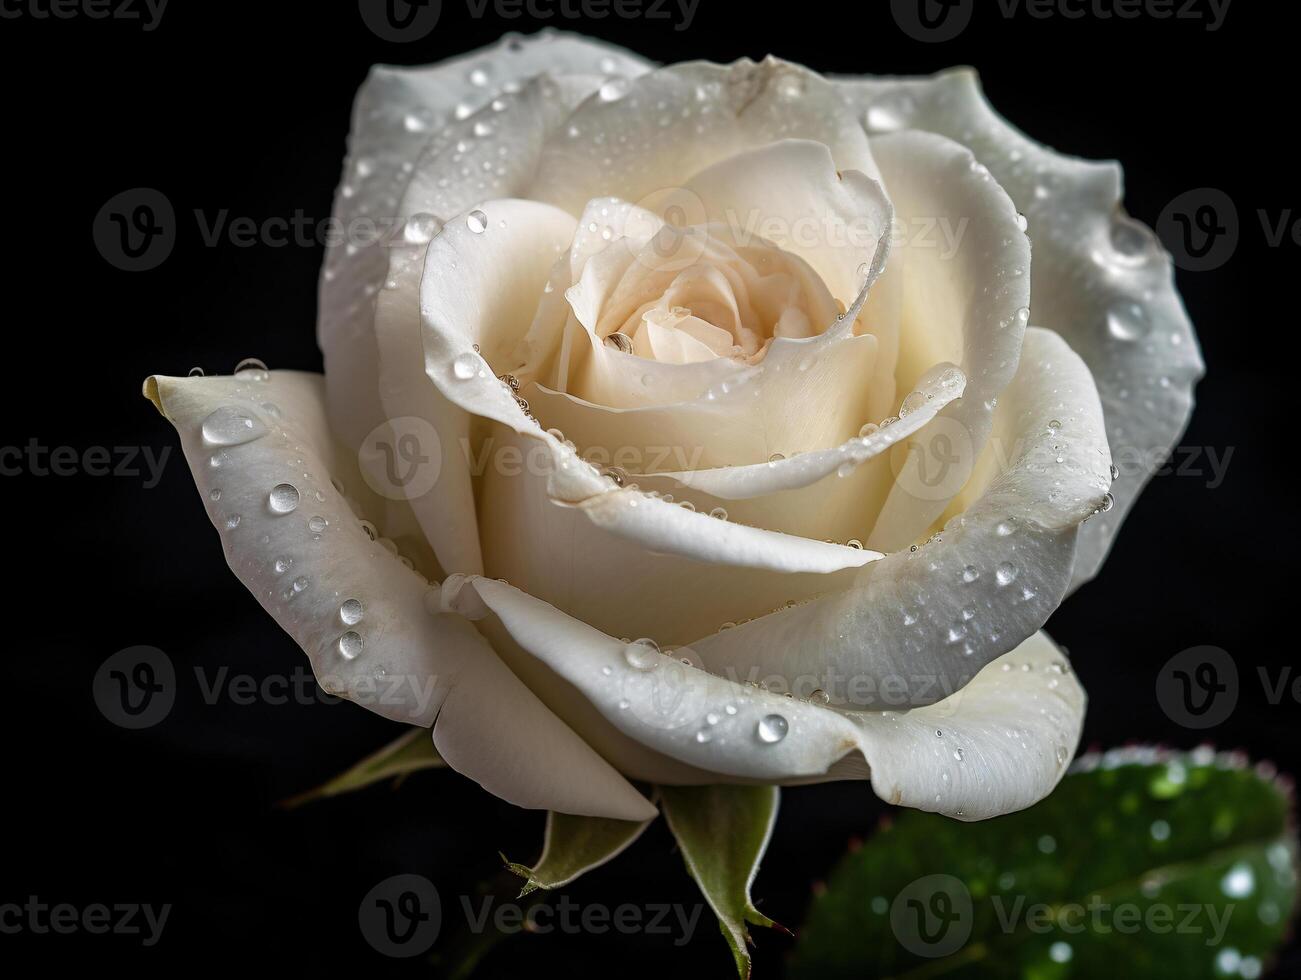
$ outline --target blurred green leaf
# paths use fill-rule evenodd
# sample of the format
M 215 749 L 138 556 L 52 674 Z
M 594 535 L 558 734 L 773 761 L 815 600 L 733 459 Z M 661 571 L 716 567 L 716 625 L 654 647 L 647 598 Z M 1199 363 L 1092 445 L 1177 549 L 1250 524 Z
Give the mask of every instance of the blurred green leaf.
M 1242 758 L 1201 749 L 1188 755 L 1133 748 L 1083 759 L 1048 799 L 1026 811 L 979 823 L 968 824 L 910 811 L 840 864 L 813 905 L 791 965 L 794 978 L 879 977 L 1023 978 L 1029 980 L 1131 976 L 1187 979 L 1259 976 L 1287 931 L 1297 896 L 1296 853 L 1290 791 L 1273 780 L 1272 771 L 1248 768 Z
M 543 852 L 536 865 L 532 867 L 507 861 L 507 869 L 526 879 L 521 898 L 538 888 L 553 889 L 568 884 L 586 872 L 604 864 L 621 853 L 639 837 L 651 821 L 640 822 L 570 815 L 548 812 Z
M 312 801 L 358 790 L 388 779 L 403 777 L 409 773 L 425 769 L 444 767 L 444 762 L 434 748 L 429 728 L 416 727 L 326 783 L 285 800 L 281 805 L 287 808 L 293 808 Z
M 722 931 L 732 950 L 740 978 L 749 978 L 751 966 L 747 923 L 767 927 L 784 928 L 755 909 L 749 891 L 775 824 L 779 794 L 774 786 L 719 785 L 698 787 L 660 787 L 663 812 L 680 847 L 688 869 L 717 916 Z

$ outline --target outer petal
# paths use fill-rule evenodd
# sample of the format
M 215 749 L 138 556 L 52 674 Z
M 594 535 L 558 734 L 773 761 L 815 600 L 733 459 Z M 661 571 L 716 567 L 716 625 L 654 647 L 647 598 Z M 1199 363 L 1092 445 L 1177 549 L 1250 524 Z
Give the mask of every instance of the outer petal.
M 1027 330 L 1021 366 L 999 404 L 994 432 L 965 492 L 965 512 L 951 520 L 938 540 L 912 550 L 894 553 L 864 569 L 858 586 L 699 640 L 691 645 L 711 670 L 735 676 L 815 677 L 834 703 L 876 707 L 926 704 L 962 687 L 982 667 L 1034 633 L 1058 605 L 1067 590 L 1079 525 L 1105 505 L 1110 463 L 1096 391 L 1086 366 L 1057 335 L 1045 330 Z
M 1030 244 L 1020 229 L 1014 204 L 964 146 L 931 134 L 909 131 L 877 140 L 877 151 L 899 223 L 907 232 L 902 247 L 895 249 L 882 284 L 899 288 L 902 318 L 897 378 L 905 389 L 937 362 L 958 362 L 968 379 L 963 398 L 942 411 L 943 426 L 929 427 L 918 439 L 896 451 L 899 477 L 868 539 L 868 547 L 893 552 L 919 539 L 965 482 L 990 430 L 995 400 L 1015 372 L 1030 301 Z M 946 480 L 931 482 L 924 464 L 927 457 L 940 454 L 951 458 Z M 954 236 L 952 250 L 917 228 L 944 227 Z
M 878 176 L 864 132 L 836 85 L 801 67 L 770 58 L 757 65 L 747 59 L 725 66 L 693 61 L 644 74 L 630 83 L 608 86 L 573 114 L 567 139 L 554 142 L 546 150 L 535 187 L 537 197 L 579 215 L 594 186 L 602 186 L 604 193 L 637 203 L 655 192 L 681 187 L 690 176 L 736 153 L 785 138 L 808 139 L 828 146 L 839 167 Z
M 547 75 L 527 82 L 519 93 L 502 97 L 461 121 L 451 123 L 425 147 L 397 214 L 405 226 L 389 245 L 388 273 L 376 300 L 374 330 L 380 354 L 378 388 L 386 419 L 397 420 L 389 426 L 405 430 L 379 437 L 394 446 L 402 436 L 429 431 L 412 420 L 426 421 L 437 435 L 439 444 L 420 447 L 424 453 L 442 452 L 436 481 L 411 480 L 403 486 L 392 485 L 381 471 L 373 482 L 405 497 L 445 569 L 476 571 L 482 570 L 469 465 L 464 447 L 469 441 L 470 418 L 463 409 L 447 400 L 430 382 L 425 372 L 421 339 L 419 289 L 429 241 L 442 228 L 438 216 L 454 216 L 470 210 L 479 201 L 519 193 L 533 175 L 544 138 L 566 115 L 575 97 Z M 393 464 L 382 452 L 363 460 L 382 468 Z
M 1079 736 L 1085 695 L 1050 640 L 1041 634 L 982 671 L 965 689 L 947 701 L 906 713 L 847 712 L 782 696 L 707 673 L 667 655 L 628 654 L 625 644 L 563 614 L 557 609 L 497 581 L 475 578 L 471 584 L 492 613 L 519 644 L 579 689 L 615 727 L 659 752 L 736 781 L 797 782 L 870 775 L 874 790 L 887 801 L 974 820 L 1029 806 L 1048 793 L 1063 774 Z
M 452 121 L 472 114 L 509 88 L 540 73 L 605 76 L 614 73 L 635 77 L 647 69 L 647 63 L 629 52 L 584 38 L 543 33 L 529 38 L 512 37 L 463 57 L 416 69 L 376 66 L 360 90 L 354 106 L 347 161 L 332 213 L 345 235 L 328 249 L 321 283 L 318 340 L 325 356 L 332 422 L 344 444 L 356 449 L 370 430 L 385 419 L 376 386 L 377 352 L 372 327 L 376 297 L 387 276 L 388 259 L 383 232 L 393 230 L 398 207 L 422 148 Z
M 1095 575 L 1121 522 L 1149 477 L 1186 427 L 1192 408 L 1192 386 L 1205 371 L 1192 326 L 1175 289 L 1170 259 L 1153 234 L 1122 211 L 1122 173 L 1116 163 L 1094 163 L 1066 157 L 1029 139 L 1009 125 L 986 103 L 974 72 L 964 69 L 927 78 L 845 80 L 841 88 L 861 106 L 869 129 L 918 128 L 944 134 L 969 146 L 1024 212 L 1035 247 L 1033 271 L 1034 320 L 1052 325 L 1083 358 L 1095 377 L 1105 410 L 1107 432 L 1120 472 L 1112 488 L 1116 507 L 1090 522 L 1081 535 L 1073 586 Z
M 339 449 L 326 424 L 322 378 L 314 375 L 278 371 L 266 377 L 149 378 L 144 392 L 176 427 L 188 462 L 233 571 L 308 655 L 321 686 L 395 720 L 434 727 L 434 743 L 449 764 L 517 805 L 628 819 L 644 819 L 654 812 L 647 801 L 553 714 L 505 667 L 474 628 L 459 616 L 430 614 L 426 609 L 427 582 L 394 552 L 392 541 L 373 538 L 359 517 L 373 501 L 347 452 Z

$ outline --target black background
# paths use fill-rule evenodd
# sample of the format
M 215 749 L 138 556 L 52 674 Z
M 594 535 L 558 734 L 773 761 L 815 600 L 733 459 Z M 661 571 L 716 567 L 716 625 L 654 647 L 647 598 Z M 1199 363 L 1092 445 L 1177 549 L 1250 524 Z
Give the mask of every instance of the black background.
M 446 908 L 499 871 L 498 848 L 517 861 L 536 857 L 543 819 L 495 800 L 452 772 L 423 773 L 404 784 L 285 813 L 274 802 L 328 777 L 395 734 L 389 724 L 350 704 L 205 704 L 189 668 L 260 676 L 306 669 L 306 661 L 228 571 L 177 450 L 155 489 L 128 478 L 3 476 L 6 518 L 4 782 L 0 901 L 171 903 L 175 908 L 156 948 L 124 936 L 0 936 L 0 964 L 21 950 L 47 964 L 163 971 L 250 967 L 428 973 L 425 964 L 379 957 L 357 931 L 359 899 L 386 875 L 417 870 L 438 884 Z M 1295 413 L 1280 403 L 1296 377 L 1293 310 L 1270 300 L 1293 284 L 1298 245 L 1268 246 L 1257 209 L 1276 219 L 1297 201 L 1292 134 L 1296 127 L 1295 26 L 1284 6 L 1236 1 L 1217 33 L 1196 21 L 1003 18 L 993 0 L 979 0 L 971 27 L 956 40 L 928 45 L 905 36 L 885 4 L 701 2 L 689 30 L 654 19 L 550 22 L 615 41 L 658 61 L 776 54 L 829 73 L 922 73 L 965 62 L 980 68 L 989 98 L 1014 125 L 1064 152 L 1123 163 L 1128 211 L 1149 225 L 1179 192 L 1209 186 L 1227 192 L 1242 218 L 1236 255 L 1218 271 L 1178 274 L 1209 368 L 1184 445 L 1233 452 L 1224 484 L 1211 490 L 1207 476 L 1158 476 L 1132 513 L 1103 572 L 1049 621 L 1091 695 L 1085 747 L 1150 741 L 1188 748 L 1206 739 L 1301 772 L 1295 700 L 1270 705 L 1256 673 L 1294 660 L 1294 610 L 1270 595 L 1271 583 L 1295 584 L 1290 484 Z M 24 13 L 0 20 L 0 76 L 4 79 L 3 240 L 7 332 L 0 445 L 176 447 L 171 428 L 138 393 L 148 373 L 225 372 L 251 354 L 276 367 L 320 369 L 314 326 L 319 248 L 205 246 L 190 217 L 195 209 L 262 218 L 328 215 L 343 156 L 352 97 L 370 64 L 434 62 L 542 22 L 470 17 L 465 3 L 445 0 L 439 26 L 419 43 L 384 43 L 364 27 L 355 3 L 172 3 L 153 32 L 127 20 L 39 19 Z M 815 881 L 888 811 L 863 783 L 791 790 L 755 892 L 767 914 L 798 927 Z M 522 936 L 502 945 L 483 966 L 484 977 L 554 969 L 582 976 L 661 974 L 672 967 L 724 978 L 731 960 L 706 911 L 686 954 L 663 936 Z M 136 643 L 165 649 L 182 673 L 177 706 L 160 726 L 133 733 L 106 722 L 91 699 L 91 677 L 108 654 Z M 111 195 L 139 185 L 161 189 L 182 217 L 176 249 L 160 268 L 134 275 L 113 269 L 94 249 L 91 221 Z M 1167 657 L 1199 643 L 1225 647 L 1238 662 L 1242 695 L 1230 720 L 1204 735 L 1177 726 L 1158 709 L 1153 684 Z M 577 902 L 698 902 L 661 823 L 623 857 L 569 889 Z M 789 939 L 759 935 L 758 976 L 779 976 Z M 1286 953 L 1278 975 L 1301 975 L 1301 952 Z

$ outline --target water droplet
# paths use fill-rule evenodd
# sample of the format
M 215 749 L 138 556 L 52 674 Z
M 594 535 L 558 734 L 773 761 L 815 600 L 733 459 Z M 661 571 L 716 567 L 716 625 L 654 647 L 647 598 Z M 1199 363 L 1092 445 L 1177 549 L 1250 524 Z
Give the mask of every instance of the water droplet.
M 859 429 L 859 438 L 867 438 L 879 431 L 880 426 L 875 423 L 870 422 L 865 424 Z
M 902 418 L 907 416 L 924 406 L 927 400 L 925 394 L 919 391 L 911 391 L 903 400 L 899 408 L 898 417 Z
M 1104 494 L 1100 508 L 1101 513 L 1106 513 L 1112 510 L 1115 504 L 1115 496 L 1109 491 Z
M 715 507 L 709 511 L 709 516 L 713 518 L 726 521 L 728 517 L 728 513 L 726 509 L 722 507 Z
M 340 607 L 339 614 L 342 621 L 348 625 L 354 625 L 360 621 L 363 617 L 364 610 L 361 602 L 353 597 L 344 601 Z
M 282 557 L 275 560 L 273 567 L 276 574 L 282 574 L 288 570 L 293 564 L 293 558 Z
M 1255 875 L 1251 865 L 1243 861 L 1241 861 L 1232 866 L 1221 882 L 1221 889 L 1227 897 L 1240 899 L 1248 897 L 1255 891 Z
M 231 446 L 247 443 L 259 438 L 268 431 L 264 423 L 250 412 L 232 407 L 226 406 L 217 409 L 206 417 L 201 426 L 202 437 L 208 445 Z
M 627 663 L 636 670 L 645 671 L 652 670 L 658 667 L 662 658 L 659 646 L 652 638 L 641 638 L 628 643 L 624 650 L 624 656 Z
M 195 366 L 190 369 L 188 373 L 188 377 L 204 377 L 205 373 L 203 368 L 199 366 Z
M 241 519 L 241 515 L 237 514 L 230 514 L 225 520 L 225 527 L 232 530 L 239 526 Z
M 474 354 L 467 352 L 459 355 L 454 359 L 452 367 L 454 376 L 461 380 L 468 380 L 476 376 L 479 371 L 480 358 Z
M 626 78 L 616 77 L 608 80 L 600 86 L 598 93 L 600 100 L 607 102 L 616 101 L 624 97 L 629 92 L 630 84 Z
M 634 347 L 632 339 L 627 334 L 620 332 L 616 332 L 609 335 L 605 338 L 605 345 L 624 354 L 629 354 L 633 353 Z
M 309 530 L 315 533 L 320 533 L 324 531 L 328 525 L 328 521 L 322 517 L 317 515 L 310 518 L 308 522 Z
M 364 643 L 362 636 L 355 631 L 348 631 L 341 635 L 337 642 L 337 648 L 340 655 L 346 660 L 352 660 L 361 654 Z
M 209 497 L 211 501 L 216 502 L 221 499 L 222 491 L 219 489 L 215 488 L 209 491 Z
M 472 233 L 479 234 L 485 232 L 488 225 L 488 216 L 481 210 L 473 210 L 467 215 L 466 222 L 467 226 Z
M 281 483 L 272 488 L 269 495 L 269 507 L 275 514 L 289 514 L 298 507 L 300 500 L 300 494 L 296 487 L 287 483 Z
M 269 376 L 269 371 L 265 363 L 257 358 L 250 357 L 242 360 L 237 364 L 233 372 L 235 377 L 247 381 L 265 381 Z
M 1017 570 L 1015 566 L 1008 562 L 1003 562 L 998 565 L 995 572 L 995 577 L 996 581 L 999 586 L 1005 586 L 1014 581 L 1017 575 Z
M 411 244 L 427 244 L 442 229 L 442 223 L 435 215 L 424 212 L 413 214 L 406 222 L 403 231 L 404 240 Z
M 1109 308 L 1106 317 L 1107 327 L 1112 336 L 1120 340 L 1133 341 L 1143 338 L 1151 328 L 1146 310 L 1140 304 L 1127 301 L 1122 301 L 1114 304 Z
M 953 755 L 954 759 L 959 762 L 964 761 L 964 751 L 960 748 L 954 750 Z
M 962 575 L 963 582 L 969 584 L 974 582 L 979 578 L 980 574 L 979 570 L 974 566 L 969 565 L 964 568 Z
M 809 696 L 808 700 L 812 703 L 821 704 L 825 705 L 830 703 L 830 697 L 826 692 L 821 689 L 815 689 Z
M 756 725 L 756 734 L 761 743 L 772 744 L 779 742 L 788 734 L 789 724 L 786 718 L 779 714 L 769 714 L 761 719 Z

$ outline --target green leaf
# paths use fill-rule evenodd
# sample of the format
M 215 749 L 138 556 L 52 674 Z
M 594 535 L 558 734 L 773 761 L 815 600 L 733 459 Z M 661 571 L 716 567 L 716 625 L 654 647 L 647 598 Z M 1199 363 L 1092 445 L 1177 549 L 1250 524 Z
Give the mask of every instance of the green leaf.
M 422 727 L 416 727 L 347 770 L 320 786 L 282 801 L 282 807 L 291 808 L 316 800 L 358 790 L 388 779 L 404 777 L 411 772 L 446 766 L 434 748 L 430 730 Z
M 621 853 L 639 837 L 651 821 L 641 822 L 579 816 L 548 812 L 543 853 L 534 867 L 510 862 L 502 855 L 508 869 L 526 879 L 520 898 L 539 888 L 556 889 L 571 882 L 586 872 L 606 863 Z
M 784 928 L 759 912 L 750 899 L 750 889 L 775 824 L 779 795 L 776 786 L 717 785 L 700 787 L 660 787 L 663 811 L 682 852 L 687 868 L 718 918 L 720 927 L 732 950 L 739 976 L 749 978 L 751 965 L 748 947 L 750 939 L 746 924 Z
M 812 907 L 791 967 L 794 978 L 879 977 L 1026 978 L 1033 980 L 1128 976 L 1189 979 L 1258 976 L 1284 936 L 1297 901 L 1297 842 L 1291 821 L 1291 792 L 1274 781 L 1272 770 L 1248 768 L 1242 757 L 1200 749 L 1188 755 L 1132 748 L 1082 759 L 1050 797 L 1028 810 L 980 823 L 967 824 L 910 811 L 841 863 Z

